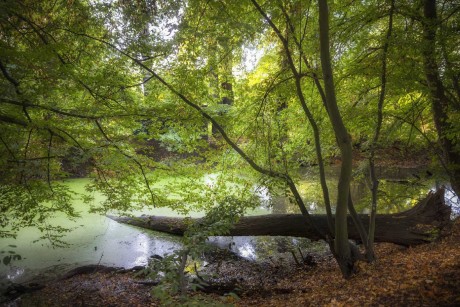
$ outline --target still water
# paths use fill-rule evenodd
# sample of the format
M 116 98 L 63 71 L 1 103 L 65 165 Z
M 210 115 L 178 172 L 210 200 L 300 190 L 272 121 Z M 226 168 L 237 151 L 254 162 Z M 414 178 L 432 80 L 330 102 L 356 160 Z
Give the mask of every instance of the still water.
M 89 213 L 87 207 L 77 199 L 73 202 L 83 216 L 74 222 L 57 217 L 55 223 L 75 228 L 63 239 L 71 245 L 66 248 L 54 248 L 45 241 L 34 242 L 40 235 L 36 229 L 25 228 L 20 231 L 16 239 L 0 239 L 0 261 L 11 251 L 21 256 L 21 260 L 14 260 L 7 264 L 0 263 L 0 288 L 11 282 L 19 283 L 32 280 L 38 281 L 59 276 L 71 269 L 82 265 L 95 264 L 128 268 L 140 265 L 145 265 L 152 254 L 163 255 L 173 252 L 181 247 L 180 238 L 170 235 L 141 229 L 119 223 L 98 214 Z M 433 179 L 421 180 L 425 171 L 414 169 L 403 170 L 380 170 L 380 174 L 384 179 L 381 184 L 382 189 L 380 197 L 381 204 L 380 213 L 390 213 L 404 210 L 415 204 L 416 200 L 424 196 L 436 183 Z M 241 256 L 253 260 L 262 259 L 273 252 L 282 250 L 289 246 L 308 245 L 308 239 L 290 238 L 240 237 L 231 238 L 215 237 L 210 239 L 210 243 L 223 247 L 228 247 Z M 296 206 L 290 203 L 288 198 L 279 193 L 282 196 L 274 196 L 268 188 L 259 186 L 254 188 L 254 193 L 260 198 L 260 207 L 249 214 L 288 213 L 298 213 Z M 311 213 L 323 213 L 321 202 L 321 191 L 315 171 L 304 169 L 302 173 L 302 179 L 299 184 L 299 189 Z M 351 191 L 358 210 L 365 214 L 370 200 L 368 185 L 365 180 L 355 180 Z M 77 192 L 82 192 L 89 179 L 74 179 L 66 182 Z M 167 216 L 178 216 L 172 210 L 165 208 L 157 208 L 142 213 Z M 330 191 L 334 191 L 337 183 L 333 180 L 328 182 Z M 195 212 L 190 216 L 200 216 L 201 212 Z M 334 202 L 334 196 L 331 192 L 332 202 Z M 332 174 L 337 170 L 331 169 Z

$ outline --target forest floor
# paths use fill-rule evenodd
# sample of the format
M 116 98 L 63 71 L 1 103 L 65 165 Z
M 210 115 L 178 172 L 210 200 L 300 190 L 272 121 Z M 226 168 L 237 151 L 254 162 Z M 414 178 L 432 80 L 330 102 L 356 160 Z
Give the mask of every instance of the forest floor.
M 329 254 L 312 254 L 309 263 L 301 266 L 294 263 L 282 266 L 269 262 L 260 263 L 239 259 L 228 259 L 211 263 L 210 269 L 217 270 L 220 276 L 215 282 L 228 281 L 237 288 L 233 291 L 239 295 L 205 294 L 198 292 L 190 292 L 187 306 L 196 305 L 205 306 L 220 305 L 255 306 L 446 306 L 460 306 L 460 217 L 453 222 L 452 232 L 439 241 L 409 248 L 383 243 L 376 246 L 378 261 L 374 264 L 359 262 L 357 266 L 357 273 L 349 280 L 343 280 L 336 264 Z M 48 283 L 45 288 L 22 296 L 5 306 L 143 306 L 180 305 L 180 299 L 165 297 L 169 303 L 162 303 L 152 295 L 152 287 L 141 283 L 144 279 L 131 272 L 120 273 L 112 272 L 93 272 L 89 274 L 80 274 L 66 279 Z

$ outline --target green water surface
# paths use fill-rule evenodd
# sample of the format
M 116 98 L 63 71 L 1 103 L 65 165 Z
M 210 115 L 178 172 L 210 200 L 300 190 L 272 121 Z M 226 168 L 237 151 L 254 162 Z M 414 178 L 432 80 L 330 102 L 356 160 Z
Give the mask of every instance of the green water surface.
M 0 260 L 11 252 L 21 256 L 21 260 L 14 260 L 7 264 L 0 263 L 0 282 L 23 282 L 27 280 L 48 278 L 58 276 L 75 267 L 90 264 L 97 264 L 127 268 L 146 264 L 152 254 L 165 255 L 181 247 L 180 238 L 174 236 L 120 224 L 102 215 L 88 212 L 89 206 L 77 198 L 73 202 L 76 209 L 81 213 L 81 218 L 71 222 L 63 216 L 57 215 L 53 223 L 75 229 L 64 238 L 70 247 L 54 248 L 46 241 L 33 242 L 42 235 L 34 228 L 25 228 L 20 230 L 16 239 L 0 239 Z M 434 185 L 433 180 L 424 181 L 414 180 L 413 173 L 420 170 L 396 170 L 396 174 L 387 171 L 386 179 L 382 180 L 381 187 L 379 212 L 388 213 L 401 211 L 411 207 L 420 198 Z M 218 237 L 211 240 L 214 244 L 231 249 L 242 256 L 251 259 L 257 259 L 279 247 L 279 240 L 274 243 L 270 239 L 249 237 L 229 238 Z M 267 187 L 256 187 L 253 192 L 260 198 L 260 206 L 249 214 L 287 213 L 298 213 L 297 207 L 282 193 L 276 197 Z M 321 192 L 316 173 L 308 169 L 303 171 L 301 180 L 298 185 L 305 202 L 311 213 L 324 213 L 321 198 Z M 365 180 L 355 180 L 352 187 L 352 194 L 359 212 L 366 213 L 369 206 L 370 198 L 368 185 Z M 140 212 L 131 212 L 135 215 L 148 214 L 167 216 L 178 216 L 175 212 L 167 208 L 158 208 Z M 84 193 L 84 187 L 90 179 L 73 179 L 65 181 L 75 192 Z M 337 184 L 334 179 L 327 182 L 332 192 Z M 99 195 L 93 195 L 95 203 L 104 199 Z M 203 212 L 191 212 L 190 216 L 201 216 Z M 291 239 L 290 243 L 297 244 L 303 239 Z M 335 196 L 331 191 L 332 201 L 334 202 Z M 168 182 L 167 177 L 162 182 Z

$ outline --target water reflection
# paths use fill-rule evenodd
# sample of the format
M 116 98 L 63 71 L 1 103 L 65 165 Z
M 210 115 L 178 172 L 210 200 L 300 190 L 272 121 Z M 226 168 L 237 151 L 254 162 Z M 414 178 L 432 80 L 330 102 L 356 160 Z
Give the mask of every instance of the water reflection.
M 165 255 L 182 246 L 177 237 L 139 229 L 118 223 L 103 216 L 90 215 L 78 223 L 85 223 L 85 227 L 79 227 L 66 238 L 67 242 L 72 245 L 68 248 L 54 248 L 38 243 L 33 243 L 32 229 L 19 232 L 17 241 L 10 239 L 1 239 L 0 250 L 8 250 L 7 246 L 13 242 L 17 244 L 16 253 L 22 255 L 22 260 L 15 261 L 7 265 L 0 263 L 0 280 L 6 281 L 23 282 L 33 279 L 40 279 L 57 276 L 76 267 L 89 264 L 98 264 L 110 266 L 130 268 L 139 265 L 147 265 L 148 257 L 153 254 Z
M 272 202 L 272 197 L 269 190 L 266 186 L 255 186 L 253 189 L 252 193 L 258 198 L 262 207 L 266 207 L 270 206 L 271 200 Z
M 237 251 L 237 255 L 238 254 L 245 258 L 253 260 L 256 258 L 256 253 L 253 245 L 249 241 L 242 246 L 238 247 Z
M 147 262 L 147 255 L 149 255 L 150 247 L 150 241 L 149 237 L 144 234 L 141 234 L 137 235 L 134 243 L 136 247 L 136 252 L 138 252 L 139 256 L 134 260 L 133 264 L 136 265 L 145 265 Z
M 38 235 L 35 229 L 24 229 L 19 232 L 17 240 L 5 239 L 0 240 L 0 251 L 8 251 L 8 245 L 14 244 L 18 246 L 15 252 L 22 256 L 22 260 L 6 265 L 0 262 L 0 279 L 20 282 L 39 276 L 51 276 L 61 274 L 75 267 L 88 264 L 98 264 L 121 267 L 130 267 L 147 264 L 150 255 L 157 254 L 163 256 L 181 248 L 180 238 L 156 232 L 147 231 L 117 223 L 103 216 L 86 213 L 82 208 L 83 217 L 74 224 L 67 220 L 57 221 L 65 225 L 78 227 L 64 239 L 71 244 L 71 248 L 61 248 L 53 249 L 41 243 L 32 243 Z M 412 175 L 416 170 L 411 169 L 404 171 L 396 168 L 395 173 L 381 169 L 379 175 L 381 179 L 379 195 L 379 213 L 392 213 L 407 209 L 437 185 L 433 179 L 422 180 Z M 258 261 L 271 257 L 276 253 L 286 253 L 300 246 L 304 249 L 326 250 L 325 246 L 302 238 L 262 237 L 216 237 L 208 240 L 213 244 L 226 248 L 245 258 Z M 258 196 L 262 209 L 257 213 L 298 213 L 298 207 L 290 201 L 289 192 L 282 189 L 273 191 L 264 186 L 255 186 L 252 191 Z M 324 213 L 324 206 L 322 202 L 322 193 L 317 174 L 310 169 L 302 171 L 298 187 L 310 213 Z M 350 190 L 358 212 L 366 213 L 370 203 L 369 186 L 365 179 L 355 178 Z M 448 188 L 445 201 L 453 207 L 453 216 L 460 216 L 459 198 Z M 328 183 L 331 194 L 331 202 L 335 202 L 336 181 L 331 179 Z M 204 181 L 211 186 L 216 182 L 216 176 L 207 176 Z M 167 215 L 175 214 L 164 210 L 148 214 Z M 332 170 L 328 178 L 335 178 L 334 172 L 338 170 Z
M 445 203 L 451 207 L 451 219 L 454 219 L 460 216 L 460 200 L 453 190 L 449 184 L 445 185 Z M 437 184 L 430 189 L 431 191 L 435 191 L 439 188 L 439 184 Z
M 296 252 L 300 249 L 304 251 L 313 251 L 321 253 L 324 253 L 328 251 L 327 246 L 324 242 L 313 242 L 308 239 L 303 238 L 272 236 L 264 236 L 252 237 L 248 236 L 228 237 L 222 237 L 212 237 L 208 239 L 208 242 L 223 249 L 227 249 L 236 254 L 246 259 L 256 261 L 264 261 L 273 259 L 273 257 L 281 259 L 288 257 L 291 257 L 292 252 Z
M 14 266 L 12 265 L 6 276 L 6 278 L 13 281 L 17 279 L 22 275 L 24 274 L 25 269 L 17 266 Z
M 378 168 L 378 176 L 380 181 L 378 198 L 378 213 L 394 213 L 406 210 L 413 206 L 417 201 L 425 196 L 436 183 L 434 177 L 424 175 L 427 170 L 414 168 L 408 168 L 404 169 L 398 168 L 391 169 L 385 168 Z M 317 172 L 310 168 L 300 170 L 300 179 L 297 183 L 299 192 L 310 213 L 315 214 L 324 214 L 325 210 L 321 186 L 319 180 L 319 176 Z M 301 213 L 295 203 L 291 201 L 290 192 L 286 189 L 274 188 L 268 189 L 259 187 L 259 189 L 265 193 L 254 193 L 259 197 L 261 205 L 268 209 L 273 213 Z M 371 202 L 370 184 L 367 176 L 361 175 L 354 178 L 351 184 L 350 191 L 356 209 L 359 213 L 368 214 Z M 328 169 L 328 185 L 333 213 L 335 208 L 337 185 L 337 178 L 339 174 L 339 167 L 332 167 Z M 450 189 L 446 194 L 446 201 L 453 196 L 458 202 Z

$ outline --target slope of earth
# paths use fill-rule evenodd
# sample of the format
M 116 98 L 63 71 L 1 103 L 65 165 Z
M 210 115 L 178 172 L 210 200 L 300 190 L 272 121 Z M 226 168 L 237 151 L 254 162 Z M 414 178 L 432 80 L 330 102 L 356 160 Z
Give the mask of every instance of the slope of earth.
M 460 221 L 458 217 L 452 228 L 452 232 L 437 242 L 411 248 L 406 248 L 390 244 L 378 244 L 376 248 L 378 262 L 374 264 L 359 262 L 357 274 L 349 280 L 342 279 L 334 260 L 329 256 L 315 256 L 313 260 L 317 264 L 300 267 L 293 264 L 283 267 L 268 263 L 256 263 L 234 259 L 219 263 L 220 274 L 227 280 L 233 280 L 241 298 L 235 301 L 234 296 L 221 297 L 215 294 L 200 295 L 201 299 L 200 305 L 209 305 L 229 303 L 239 306 L 404 306 L 408 305 L 419 306 L 460 306 L 460 225 Z M 98 272 L 90 274 L 77 275 L 67 279 L 49 283 L 44 289 L 25 295 L 5 306 L 160 306 L 159 301 L 150 295 L 151 286 L 143 284 L 133 273 Z M 178 305 L 179 300 L 172 300 L 172 305 Z
M 379 244 L 376 249 L 379 261 L 374 264 L 358 263 L 358 272 L 354 277 L 346 281 L 341 278 L 339 270 L 332 259 L 321 262 L 317 267 L 308 271 L 300 271 L 278 283 L 277 288 L 291 288 L 290 294 L 267 295 L 268 291 L 264 291 L 265 295 L 245 297 L 237 304 L 241 306 L 255 305 L 264 306 L 397 306 L 460 306 L 460 300 L 460 241 L 460 219 L 456 219 L 452 229 L 452 233 L 438 242 L 424 245 L 413 248 L 405 248 L 389 244 Z

